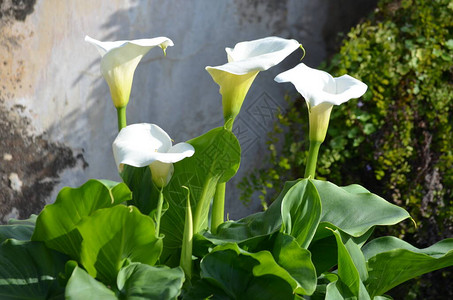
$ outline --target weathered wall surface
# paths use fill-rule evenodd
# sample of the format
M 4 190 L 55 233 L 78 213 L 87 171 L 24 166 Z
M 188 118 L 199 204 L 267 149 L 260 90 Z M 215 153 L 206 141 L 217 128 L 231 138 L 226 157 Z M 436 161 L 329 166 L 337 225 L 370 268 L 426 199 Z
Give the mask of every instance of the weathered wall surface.
M 128 111 L 128 123 L 148 122 L 157 124 L 166 130 L 176 142 L 184 141 L 222 124 L 221 100 L 217 86 L 204 69 L 208 65 L 215 66 L 226 62 L 225 47 L 232 47 L 238 42 L 273 35 L 298 39 L 308 51 L 304 62 L 314 67 L 321 62 L 335 43 L 337 32 L 348 29 L 359 17 L 372 8 L 376 1 L 342 1 L 341 6 L 333 0 L 288 0 L 280 1 L 246 0 L 213 1 L 205 0 L 183 0 L 157 1 L 116 0 L 102 1 L 82 0 L 72 1 L 50 0 L 5 0 L 0 3 L 0 223 L 11 217 L 27 218 L 30 213 L 37 213 L 46 202 L 52 202 L 61 186 L 78 186 L 90 178 L 103 178 L 119 180 L 111 153 L 111 144 L 116 135 L 116 113 L 110 99 L 108 87 L 99 73 L 99 56 L 94 47 L 82 41 L 86 34 L 100 40 L 114 40 L 166 36 L 172 39 L 176 45 L 167 50 L 167 58 L 157 49 L 153 49 L 142 61 L 136 71 Z M 280 65 L 260 74 L 250 90 L 235 126 L 243 151 L 239 178 L 261 163 L 264 154 L 266 134 L 272 126 L 273 115 L 278 108 L 284 109 L 283 98 L 285 90 L 294 91 L 290 85 L 278 85 L 272 81 L 276 74 L 296 64 L 301 56 L 300 50 Z M 234 190 L 237 178 L 230 183 L 227 209 L 233 219 L 245 215 L 247 211 L 238 200 L 238 192 Z M 260 205 L 257 201 L 250 209 L 255 209 Z

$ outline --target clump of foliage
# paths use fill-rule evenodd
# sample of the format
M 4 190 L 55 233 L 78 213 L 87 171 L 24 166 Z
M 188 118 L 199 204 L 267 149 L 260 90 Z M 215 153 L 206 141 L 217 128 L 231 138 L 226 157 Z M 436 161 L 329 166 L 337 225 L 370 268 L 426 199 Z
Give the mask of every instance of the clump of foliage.
M 453 12 L 453 3 L 449 0 L 408 0 L 398 1 L 382 0 L 373 15 L 350 31 L 340 50 L 325 68 L 337 76 L 347 73 L 369 84 L 368 92 L 359 100 L 351 100 L 349 104 L 333 108 L 328 134 L 318 160 L 317 176 L 342 185 L 358 182 L 378 194 L 393 202 L 406 208 L 417 223 L 417 228 L 407 221 L 392 229 L 392 233 L 426 246 L 440 237 L 452 236 L 453 232 Z M 269 138 L 270 168 L 257 171 L 241 183 L 244 199 L 256 191 L 260 192 L 262 201 L 266 202 L 274 197 L 273 189 L 283 180 L 302 176 L 307 152 L 301 149 L 308 149 L 308 136 L 303 140 L 306 129 L 307 114 L 304 101 L 292 99 L 286 112 L 279 114 L 277 123 Z M 275 151 L 279 144 L 283 147 L 281 151 Z M 283 132 L 284 142 L 280 142 Z
M 367 86 L 357 79 L 337 80 L 327 73 L 301 64 L 276 76 L 276 82 L 293 82 L 299 92 L 310 95 L 310 137 L 309 156 L 304 178 L 280 183 L 281 193 L 266 211 L 253 214 L 239 220 L 224 221 L 226 183 L 237 173 L 241 159 L 240 143 L 233 132 L 233 124 L 248 90 L 259 71 L 276 64 L 301 46 L 297 41 L 273 37 L 238 43 L 233 49 L 226 48 L 230 62 L 220 66 L 205 68 L 220 87 L 225 124 L 187 141 L 173 145 L 170 137 L 158 125 L 146 123 L 126 125 L 126 111 L 134 70 L 142 56 L 153 47 L 159 46 L 164 50 L 174 43 L 165 37 L 105 43 L 86 36 L 86 41 L 95 45 L 101 54 L 101 71 L 109 86 L 118 118 L 118 135 L 112 145 L 113 155 L 123 182 L 91 179 L 78 188 L 62 188 L 54 203 L 46 206 L 38 216 L 33 215 L 27 220 L 10 220 L 7 225 L 0 226 L 0 299 L 188 299 L 359 299 L 363 300 L 394 299 L 386 294 L 397 286 L 420 275 L 453 266 L 453 238 L 444 239 L 422 250 L 394 236 L 375 238 L 371 235 L 376 227 L 394 225 L 410 218 L 409 213 L 357 184 L 342 186 L 326 181 L 314 179 L 319 148 L 325 137 L 332 106 L 364 94 Z M 290 159 L 281 161 L 280 167 L 290 170 Z M 305 77 L 311 84 L 300 86 L 296 82 Z M 337 82 L 347 87 L 343 90 L 335 91 Z M 334 92 L 326 96 L 325 88 Z
M 351 31 L 339 54 L 332 61 L 332 71 L 338 74 L 351 73 L 368 83 L 369 91 L 353 109 L 342 107 L 336 111 L 332 121 L 336 123 L 331 133 L 331 147 L 336 164 L 344 166 L 334 174 L 329 174 L 327 170 L 323 175 L 338 179 L 342 182 L 364 178 L 367 184 L 394 202 L 406 206 L 422 230 L 417 230 L 417 239 L 427 244 L 438 236 L 449 236 L 453 231 L 453 147 L 453 125 L 452 121 L 453 90 L 453 2 L 445 0 L 434 1 L 416 0 L 407 0 L 395 3 L 383 0 L 374 18 L 358 26 Z M 414 227 L 404 230 L 415 234 Z M 353 166 L 349 172 L 345 166 Z M 336 155 L 340 150 L 343 155 Z

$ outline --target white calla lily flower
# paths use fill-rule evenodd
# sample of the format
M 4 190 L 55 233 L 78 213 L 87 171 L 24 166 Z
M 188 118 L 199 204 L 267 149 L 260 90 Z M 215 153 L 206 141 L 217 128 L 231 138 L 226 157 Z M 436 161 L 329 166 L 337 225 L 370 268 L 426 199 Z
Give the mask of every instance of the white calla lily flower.
M 331 110 L 334 105 L 339 105 L 348 101 L 351 99 L 360 97 L 367 91 L 367 85 L 360 81 L 348 75 L 345 75 L 335 78 L 326 72 L 311 68 L 302 63 L 295 67 L 276 76 L 274 80 L 280 83 L 287 82 L 291 82 L 297 90 L 305 99 L 309 110 L 310 136 L 311 141 L 323 142 L 325 138 L 329 122 Z
M 300 43 L 293 39 L 289 40 L 278 37 L 269 37 L 265 38 L 236 44 L 234 48 L 226 48 L 228 63 L 223 65 L 213 67 L 209 66 L 205 68 L 220 88 L 219 92 L 222 96 L 223 109 L 225 121 L 235 118 L 239 112 L 246 95 L 254 79 L 260 71 L 264 71 L 276 65 L 282 61 L 290 54 L 300 47 Z
M 172 146 L 172 141 L 168 134 L 158 126 L 154 124 L 141 123 L 127 126 L 120 131 L 113 143 L 113 153 L 119 172 L 121 172 L 124 164 L 139 167 L 149 166 L 151 170 L 153 182 L 159 187 L 163 187 L 167 185 L 170 180 L 173 173 L 173 163 L 177 162 L 185 158 L 193 155 L 195 150 L 192 145 L 183 142 Z
M 137 66 L 140 61 L 145 54 L 154 47 L 159 46 L 165 52 L 167 47 L 173 46 L 173 42 L 168 37 L 159 37 L 148 39 L 141 39 L 126 41 L 102 42 L 87 36 L 84 39 L 95 46 L 101 55 L 101 72 L 109 86 L 113 102 L 116 108 L 124 108 L 128 103 L 130 95 L 134 73 Z

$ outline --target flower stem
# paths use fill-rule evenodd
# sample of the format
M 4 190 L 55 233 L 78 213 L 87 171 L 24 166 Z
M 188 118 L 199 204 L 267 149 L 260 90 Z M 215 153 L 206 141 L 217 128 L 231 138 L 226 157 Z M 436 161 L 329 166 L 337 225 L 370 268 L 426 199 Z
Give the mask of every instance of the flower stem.
M 216 191 L 214 196 L 212 209 L 211 222 L 211 232 L 216 235 L 218 226 L 224 222 L 224 211 L 225 199 L 226 183 L 218 183 L 216 187 Z
M 217 227 L 224 222 L 224 207 L 225 203 L 226 183 L 224 182 L 222 183 L 217 183 L 214 197 L 213 202 L 211 217 L 211 232 L 216 235 L 217 232 Z M 233 128 L 234 118 L 225 119 L 224 126 L 225 129 L 231 132 Z
M 183 188 L 186 188 L 188 192 L 187 197 L 186 211 L 185 218 L 185 223 L 183 236 L 181 254 L 180 261 L 180 265 L 184 271 L 187 278 L 190 279 L 192 275 L 192 257 L 193 235 L 193 223 L 191 207 L 190 202 L 190 192 L 187 187 L 183 186 Z
M 157 206 L 156 224 L 156 237 L 159 237 L 160 223 L 162 214 L 163 198 L 163 191 L 161 188 L 160 191 Z
M 118 131 L 121 131 L 121 129 L 127 126 L 126 115 L 126 106 L 122 107 L 117 108 L 117 112 L 118 126 Z
M 310 141 L 309 152 L 304 177 L 306 178 L 311 177 L 313 180 L 315 177 L 316 167 L 319 150 L 322 143 L 323 142 L 315 141 Z

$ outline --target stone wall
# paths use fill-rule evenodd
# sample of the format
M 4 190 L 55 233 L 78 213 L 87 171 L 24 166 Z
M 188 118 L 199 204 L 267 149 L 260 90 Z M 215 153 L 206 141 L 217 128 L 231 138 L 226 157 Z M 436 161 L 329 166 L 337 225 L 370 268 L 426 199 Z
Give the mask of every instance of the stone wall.
M 0 223 L 11 217 L 27 218 L 29 214 L 39 212 L 43 205 L 54 200 L 59 189 L 64 186 L 78 186 L 90 178 L 102 178 L 119 180 L 111 153 L 111 144 L 116 135 L 116 113 L 110 99 L 108 87 L 100 75 L 98 54 L 94 47 L 82 41 L 85 35 L 101 40 L 114 40 L 166 36 L 172 39 L 176 45 L 167 50 L 167 58 L 157 49 L 153 49 L 142 61 L 136 71 L 128 113 L 128 123 L 148 122 L 157 124 L 166 130 L 176 142 L 184 141 L 222 124 L 221 99 L 216 85 L 204 68 L 208 65 L 215 66 L 226 62 L 225 47 L 233 47 L 237 42 L 275 35 L 300 41 L 308 52 L 303 62 L 314 67 L 325 59 L 338 44 L 338 33 L 346 30 L 372 9 L 376 1 L 334 0 L 284 0 L 280 1 L 246 0 L 211 1 L 207 0 L 153 0 L 149 1 L 125 0 L 94 1 L 90 0 L 65 1 L 57 0 L 0 0 Z M 226 210 L 232 218 L 237 218 L 259 208 L 259 200 L 246 209 L 239 201 L 235 185 L 250 169 L 261 164 L 265 151 L 266 134 L 271 129 L 276 109 L 285 109 L 283 98 L 285 91 L 295 92 L 292 86 L 273 83 L 274 75 L 298 63 L 302 53 L 298 51 L 280 65 L 260 74 L 250 90 L 235 126 L 243 151 L 242 164 L 237 177 L 229 184 Z

